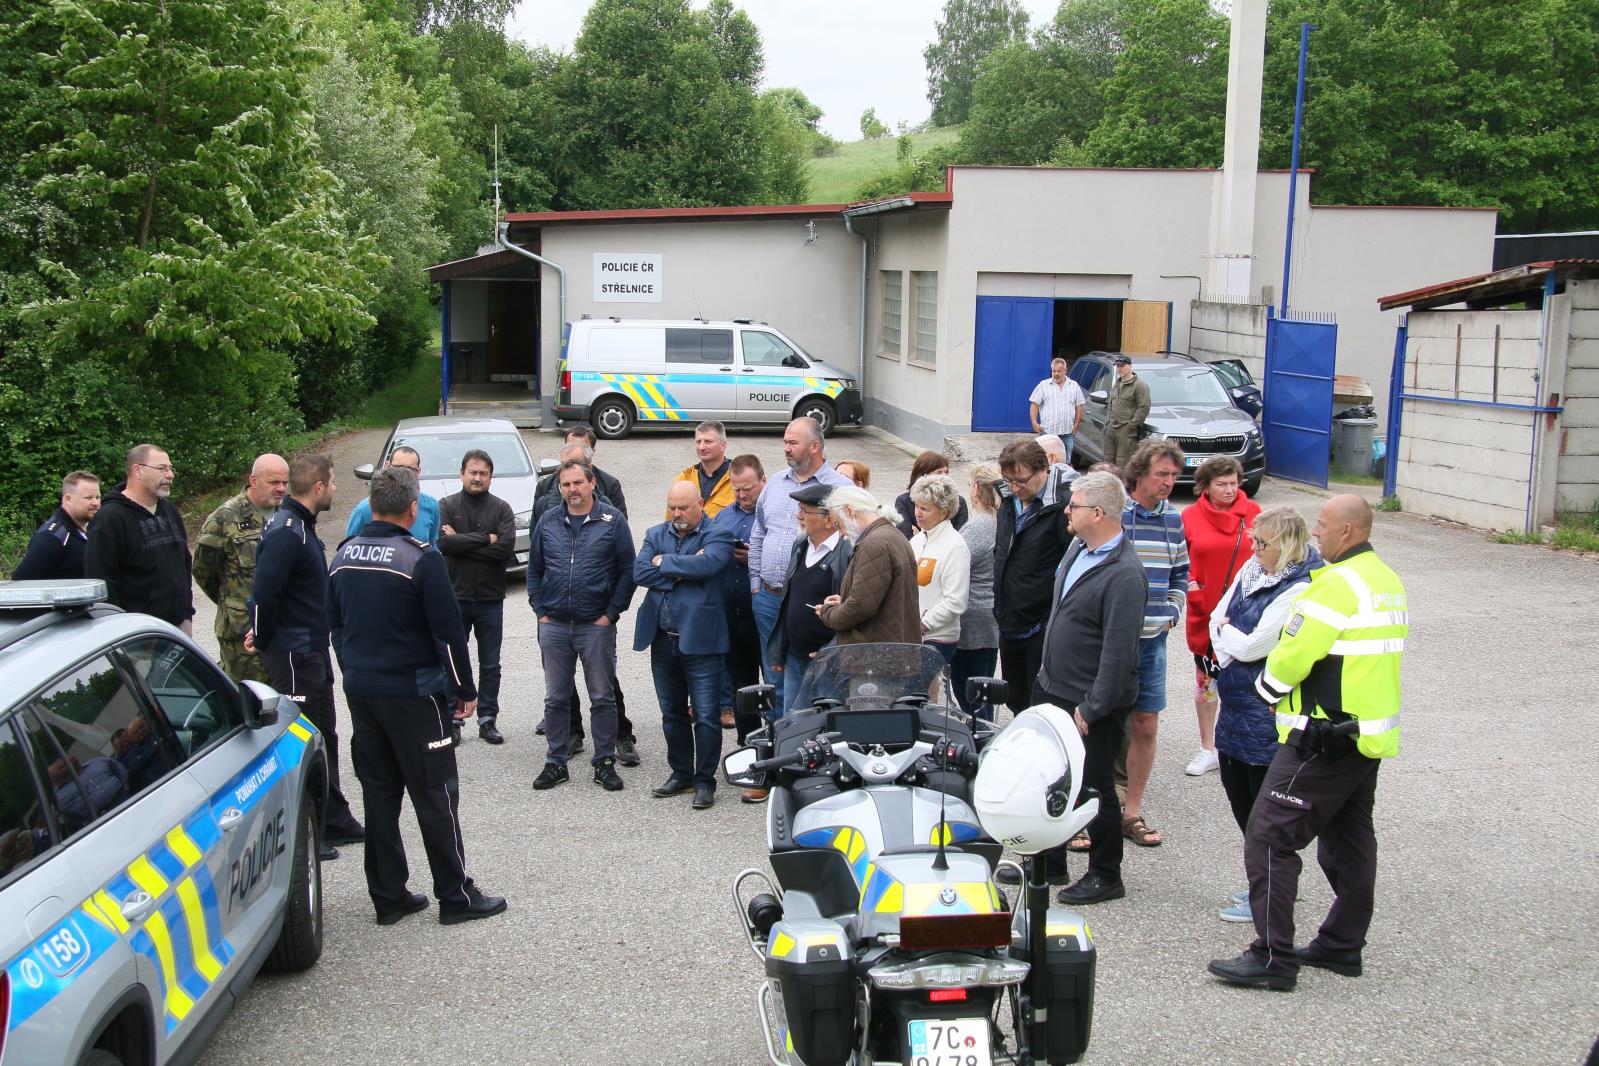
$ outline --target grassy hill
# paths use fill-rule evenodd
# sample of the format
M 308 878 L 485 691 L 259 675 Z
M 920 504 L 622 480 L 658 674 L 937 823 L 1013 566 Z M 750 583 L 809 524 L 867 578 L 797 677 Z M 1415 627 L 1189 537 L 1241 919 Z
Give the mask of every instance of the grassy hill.
M 841 145 L 835 154 L 810 160 L 810 201 L 817 203 L 846 202 L 857 198 L 857 190 L 872 175 L 893 165 L 896 158 L 896 137 L 892 135 L 875 140 L 849 142 Z M 959 135 L 959 127 L 948 127 L 911 135 L 916 151 L 954 141 Z

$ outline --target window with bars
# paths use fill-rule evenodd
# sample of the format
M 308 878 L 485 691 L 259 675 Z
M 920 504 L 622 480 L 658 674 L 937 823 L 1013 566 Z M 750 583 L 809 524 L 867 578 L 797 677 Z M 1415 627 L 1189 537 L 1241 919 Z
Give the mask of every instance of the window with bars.
M 937 272 L 912 272 L 916 311 L 916 331 L 913 361 L 929 365 L 936 364 Z
M 882 271 L 883 307 L 882 332 L 882 352 L 897 355 L 902 351 L 903 275 L 900 271 Z

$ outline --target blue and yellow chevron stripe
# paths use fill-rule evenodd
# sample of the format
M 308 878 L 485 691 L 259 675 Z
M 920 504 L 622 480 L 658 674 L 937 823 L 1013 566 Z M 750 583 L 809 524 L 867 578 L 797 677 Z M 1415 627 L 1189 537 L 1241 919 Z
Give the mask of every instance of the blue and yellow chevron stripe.
M 222 840 L 217 817 L 231 806 L 247 810 L 266 795 L 272 782 L 297 767 L 304 757 L 316 728 L 303 716 L 291 723 L 274 745 L 200 806 L 5 966 L 13 997 L 7 1031 L 15 1030 L 47 1006 L 121 940 L 149 960 L 160 979 L 165 1031 L 170 1033 L 185 1020 L 238 953 L 222 930 L 219 894 L 205 856 Z M 136 924 L 125 916 L 119 902 L 142 890 L 158 902 L 154 910 Z
M 845 390 L 842 381 L 810 376 L 802 377 L 779 375 L 739 375 L 735 380 L 724 374 L 684 374 L 572 372 L 573 385 L 578 382 L 604 382 L 631 399 L 641 420 L 662 421 L 683 421 L 691 417 L 669 390 L 672 385 L 734 385 L 739 387 L 796 388 L 794 400 L 814 393 L 836 398 Z

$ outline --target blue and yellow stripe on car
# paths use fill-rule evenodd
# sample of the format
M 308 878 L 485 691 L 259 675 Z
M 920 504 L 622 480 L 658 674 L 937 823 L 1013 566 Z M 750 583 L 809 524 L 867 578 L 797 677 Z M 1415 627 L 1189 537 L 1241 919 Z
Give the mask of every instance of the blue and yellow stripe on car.
M 299 766 L 317 730 L 303 715 L 289 726 L 269 750 L 256 759 L 205 804 L 197 808 L 5 965 L 12 995 L 7 1031 L 15 1030 L 47 1006 L 122 940 L 151 963 L 159 978 L 165 1029 L 168 1034 L 185 1020 L 238 953 L 223 934 L 219 896 L 206 856 L 222 838 L 216 815 L 231 807 L 253 807 L 277 778 Z M 158 904 L 147 916 L 130 922 L 119 902 L 138 892 L 148 893 Z
M 672 421 L 685 420 L 689 417 L 669 391 L 667 374 L 600 373 L 593 375 L 582 375 L 586 379 L 597 379 L 616 388 L 632 401 L 640 419 L 647 421 Z

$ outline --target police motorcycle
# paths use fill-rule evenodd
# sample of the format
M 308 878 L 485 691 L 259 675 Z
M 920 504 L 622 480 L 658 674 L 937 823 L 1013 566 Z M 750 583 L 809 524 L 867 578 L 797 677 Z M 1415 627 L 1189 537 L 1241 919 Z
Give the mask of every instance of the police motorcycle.
M 921 645 L 867 644 L 829 647 L 813 661 L 794 708 L 724 758 L 724 778 L 734 786 L 771 788 L 767 806 L 768 859 L 777 883 L 758 867 L 739 873 L 732 884 L 733 908 L 765 975 L 755 999 L 773 1066 L 979 1066 L 1079 1062 L 1090 1038 L 1096 953 L 1084 919 L 1075 911 L 1051 905 L 1038 852 L 1063 844 L 1098 814 L 1098 798 L 1080 796 L 1084 746 L 1072 720 L 1056 707 L 1031 708 L 999 732 L 953 708 L 944 661 Z M 993 879 L 1005 846 L 1024 855 L 1025 906 L 1015 909 Z M 972 702 L 1002 703 L 1007 695 L 1003 680 L 976 677 L 967 684 Z M 770 711 L 776 691 L 765 685 L 741 689 L 736 698 L 741 712 Z

